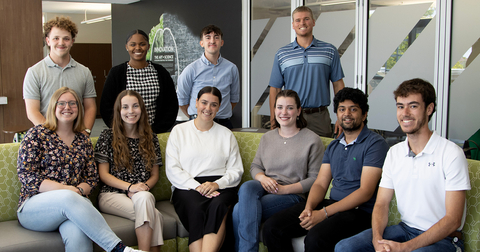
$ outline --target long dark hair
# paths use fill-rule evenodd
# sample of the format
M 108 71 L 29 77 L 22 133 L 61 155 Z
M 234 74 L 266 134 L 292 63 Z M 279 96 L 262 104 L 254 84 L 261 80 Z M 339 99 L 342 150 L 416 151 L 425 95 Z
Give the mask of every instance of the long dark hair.
M 153 142 L 153 133 L 148 121 L 148 116 L 143 99 L 137 91 L 129 90 L 124 90 L 118 95 L 114 105 L 114 114 L 112 126 L 113 136 L 112 145 L 114 152 L 113 158 L 116 169 L 125 168 L 131 173 L 134 171 L 131 163 L 132 158 L 130 155 L 130 150 L 127 141 L 124 123 L 121 117 L 121 106 L 122 108 L 121 100 L 126 96 L 132 96 L 137 98 L 141 109 L 141 114 L 140 118 L 137 122 L 137 129 L 139 136 L 139 151 L 143 158 L 147 171 L 151 171 L 154 162 L 156 158 L 155 150 Z

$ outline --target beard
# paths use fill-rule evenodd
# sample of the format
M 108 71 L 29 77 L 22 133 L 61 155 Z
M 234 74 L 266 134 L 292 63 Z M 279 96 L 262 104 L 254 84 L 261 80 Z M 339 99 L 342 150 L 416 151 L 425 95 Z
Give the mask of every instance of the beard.
M 358 122 L 354 120 L 350 126 L 347 126 L 345 125 L 343 119 L 340 123 L 340 125 L 345 132 L 352 132 L 357 130 L 361 128 L 362 124 L 362 122 Z
M 426 118 L 422 118 L 417 120 L 418 124 L 412 129 L 410 130 L 406 130 L 400 125 L 402 130 L 405 134 L 409 134 L 412 135 L 417 133 L 427 122 Z M 405 119 L 404 117 L 403 119 Z

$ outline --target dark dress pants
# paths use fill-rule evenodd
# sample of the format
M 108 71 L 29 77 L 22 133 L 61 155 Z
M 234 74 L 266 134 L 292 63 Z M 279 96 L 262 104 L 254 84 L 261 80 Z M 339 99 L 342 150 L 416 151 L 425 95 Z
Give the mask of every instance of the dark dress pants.
M 299 225 L 300 221 L 298 217 L 302 213 L 305 208 L 305 202 L 279 212 L 274 215 L 265 222 L 263 230 L 263 240 L 269 251 L 279 252 L 288 251 L 293 251 L 291 239 L 307 235 L 305 239 L 305 251 L 334 251 L 335 244 L 343 239 L 354 235 L 366 229 L 371 228 L 371 214 L 359 209 L 354 209 L 343 212 L 336 213 L 318 224 L 308 231 L 304 229 Z M 323 211 L 323 207 L 335 203 L 334 200 L 325 199 L 314 209 Z

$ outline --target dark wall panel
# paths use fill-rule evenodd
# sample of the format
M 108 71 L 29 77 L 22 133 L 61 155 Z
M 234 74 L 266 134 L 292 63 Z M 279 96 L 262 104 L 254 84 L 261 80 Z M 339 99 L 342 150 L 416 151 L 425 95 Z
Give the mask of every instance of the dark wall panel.
M 240 0 L 227 1 L 221 0 L 178 0 L 172 1 L 160 0 L 143 0 L 136 3 L 126 5 L 112 4 L 112 52 L 113 58 L 112 63 L 114 66 L 129 60 L 129 56 L 125 49 L 126 37 L 129 32 L 135 29 L 142 29 L 148 34 L 153 27 L 159 24 L 159 18 L 164 13 L 163 28 L 170 28 L 175 39 L 178 51 L 178 61 L 176 74 L 172 76 L 175 82 L 179 71 L 181 73 L 184 67 L 200 57 L 204 49 L 199 46 L 201 28 L 209 24 L 214 24 L 220 27 L 224 34 L 223 38 L 225 43 L 221 50 L 221 56 L 236 64 L 241 74 L 241 65 L 242 25 L 241 21 L 242 5 Z M 241 104 L 238 104 L 234 111 L 234 126 L 239 127 L 241 124 Z

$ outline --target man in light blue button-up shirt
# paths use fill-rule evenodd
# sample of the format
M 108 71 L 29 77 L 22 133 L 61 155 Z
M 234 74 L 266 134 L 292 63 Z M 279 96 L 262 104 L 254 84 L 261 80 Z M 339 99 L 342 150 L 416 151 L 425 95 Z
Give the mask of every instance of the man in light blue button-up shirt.
M 177 94 L 180 108 L 184 114 L 191 118 L 195 117 L 197 113 L 195 106 L 196 99 L 199 90 L 206 86 L 212 86 L 218 88 L 222 94 L 222 102 L 219 111 L 216 116 L 215 121 L 231 129 L 233 127 L 230 121 L 232 114 L 232 110 L 239 101 L 240 97 L 240 88 L 239 73 L 236 65 L 220 56 L 220 49 L 225 42 L 222 40 L 223 34 L 219 28 L 213 25 L 210 25 L 203 28 L 201 34 L 201 39 L 200 44 L 205 50 L 204 54 L 197 60 L 186 67 L 180 75 L 178 79 L 178 87 Z

